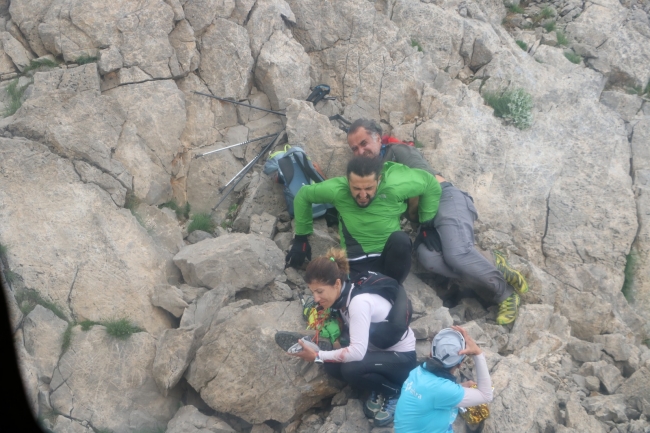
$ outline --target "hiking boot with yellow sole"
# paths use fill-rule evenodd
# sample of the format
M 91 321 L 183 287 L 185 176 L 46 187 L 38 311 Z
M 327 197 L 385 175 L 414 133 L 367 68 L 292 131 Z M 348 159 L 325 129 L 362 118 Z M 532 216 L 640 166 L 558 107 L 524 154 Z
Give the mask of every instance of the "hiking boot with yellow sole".
M 517 293 L 513 293 L 512 295 L 499 304 L 499 311 L 498 315 L 496 319 L 496 323 L 500 325 L 506 325 L 512 323 L 516 319 L 520 302 L 520 298 Z
M 528 283 L 520 272 L 513 268 L 511 266 L 504 255 L 498 251 L 493 251 L 496 267 L 504 276 L 505 281 L 512 286 L 519 295 L 528 292 Z

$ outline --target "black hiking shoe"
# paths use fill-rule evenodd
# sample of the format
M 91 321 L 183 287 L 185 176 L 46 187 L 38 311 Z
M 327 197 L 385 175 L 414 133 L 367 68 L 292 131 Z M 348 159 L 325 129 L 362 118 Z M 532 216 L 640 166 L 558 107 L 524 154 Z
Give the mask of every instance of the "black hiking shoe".
M 303 334 L 298 332 L 282 331 L 278 331 L 275 335 L 275 340 L 278 345 L 285 351 L 289 351 L 293 346 L 298 345 L 299 348 L 298 340 L 302 339 L 305 341 L 315 345 L 311 340 L 314 337 L 306 336 Z M 334 349 L 330 341 L 324 338 L 319 338 L 317 346 L 320 350 L 329 351 Z M 293 353 L 301 350 L 295 350 L 295 347 Z

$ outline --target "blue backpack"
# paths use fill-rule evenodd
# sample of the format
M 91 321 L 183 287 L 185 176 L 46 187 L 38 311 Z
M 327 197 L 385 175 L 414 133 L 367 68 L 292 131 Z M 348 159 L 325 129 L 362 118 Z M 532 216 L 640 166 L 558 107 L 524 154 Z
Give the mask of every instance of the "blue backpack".
M 284 150 L 272 153 L 264 166 L 264 173 L 270 176 L 274 175 L 276 182 L 284 185 L 284 193 L 288 211 L 292 218 L 294 215 L 294 199 L 300 188 L 304 185 L 308 185 L 321 182 L 326 179 L 315 166 L 302 148 L 287 145 Z M 312 213 L 314 218 L 324 215 L 328 209 L 334 207 L 330 204 L 312 204 Z

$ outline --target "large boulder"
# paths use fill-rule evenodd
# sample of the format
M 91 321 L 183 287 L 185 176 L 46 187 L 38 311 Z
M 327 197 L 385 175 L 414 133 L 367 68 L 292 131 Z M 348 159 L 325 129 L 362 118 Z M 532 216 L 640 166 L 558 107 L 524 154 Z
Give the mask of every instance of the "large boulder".
M 284 256 L 275 243 L 270 239 L 254 234 L 233 233 L 213 239 L 209 239 L 183 248 L 174 258 L 174 262 L 181 269 L 185 281 L 190 285 L 214 288 L 227 283 L 236 291 L 245 288 L 259 290 L 281 273 L 284 267 Z
M 310 79 L 310 58 L 305 52 L 303 47 L 289 35 L 281 30 L 276 30 L 262 48 L 257 61 L 255 72 L 256 86 L 267 95 L 274 110 L 286 108 L 289 103 L 288 98 L 304 99 L 309 95 Z
M 147 232 L 128 210 L 117 208 L 108 193 L 96 185 L 82 183 L 71 162 L 52 153 L 45 146 L 28 141 L 2 138 L 0 142 L 0 171 L 5 174 L 0 179 L 0 224 L 3 244 L 12 246 L 6 254 L 10 268 L 21 276 L 25 286 L 37 291 L 41 297 L 59 306 L 66 315 L 78 321 L 87 319 L 97 321 L 126 316 L 141 327 L 153 333 L 169 327 L 170 323 L 165 313 L 153 307 L 149 299 L 153 286 L 166 282 L 165 271 L 165 259 Z M 41 211 L 33 212 L 35 206 Z
M 67 322 L 58 317 L 50 310 L 45 308 L 40 305 L 36 305 L 36 307 L 25 317 L 23 325 L 23 332 L 25 348 L 28 354 L 32 356 L 35 362 L 35 366 L 39 374 L 39 379 L 47 383 L 51 380 L 52 374 L 58 362 L 61 353 L 63 342 L 63 336 L 68 325 Z
M 194 31 L 198 34 L 202 34 L 207 27 L 212 24 L 215 18 L 228 18 L 233 12 L 235 8 L 235 0 L 188 0 L 183 2 L 184 15 L 191 25 Z
M 152 372 L 152 365 L 155 354 L 155 339 L 146 332 L 135 333 L 125 340 L 119 340 L 108 334 L 103 326 L 96 325 L 88 331 L 82 331 L 79 326 L 74 328 L 70 348 L 61 358 L 52 379 L 50 401 L 54 410 L 70 418 L 91 421 L 94 429 L 107 429 L 117 433 L 124 433 L 141 430 L 154 430 L 165 426 L 172 417 L 178 406 L 179 398 L 178 394 L 164 398 L 158 391 Z
M 187 404 L 179 409 L 172 420 L 168 422 L 166 433 L 234 433 L 235 431 L 224 421 L 217 417 L 204 415 L 195 407 Z
M 214 327 L 204 336 L 202 346 L 198 351 L 186 375 L 189 384 L 200 393 L 203 400 L 216 411 L 233 414 L 251 423 L 260 423 L 272 419 L 282 423 L 305 411 L 321 399 L 336 394 L 340 389 L 340 384 L 326 375 L 321 366 L 306 363 L 285 353 L 273 340 L 277 330 L 298 330 L 304 327 L 301 315 L 300 302 L 273 302 L 264 305 L 251 307 L 242 311 L 230 319 Z
M 258 0 L 252 9 L 247 21 L 246 25 L 251 41 L 251 51 L 254 58 L 257 58 L 263 46 L 271 37 L 275 30 L 284 30 L 295 23 L 295 16 L 286 1 L 282 0 Z
M 186 328 L 166 329 L 160 336 L 156 344 L 156 354 L 152 366 L 152 373 L 156 383 L 162 395 L 167 396 L 169 392 L 179 381 L 192 360 L 200 341 L 198 335 L 196 326 Z

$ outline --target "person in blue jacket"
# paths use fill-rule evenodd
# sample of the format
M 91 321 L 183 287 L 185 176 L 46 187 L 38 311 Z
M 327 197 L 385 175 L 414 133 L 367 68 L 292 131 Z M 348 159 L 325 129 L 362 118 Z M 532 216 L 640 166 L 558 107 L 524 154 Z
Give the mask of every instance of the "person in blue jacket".
M 464 329 L 457 325 L 440 331 L 433 340 L 430 359 L 410 372 L 402 387 L 401 394 L 397 404 L 394 419 L 394 433 L 453 433 L 452 425 L 458 414 L 458 408 L 474 406 L 492 401 L 493 396 L 491 381 L 485 358 L 480 348 Z M 476 383 L 466 382 L 461 385 L 457 384 L 454 374 L 462 363 L 466 355 L 473 356 L 477 381 L 477 388 L 470 388 Z

